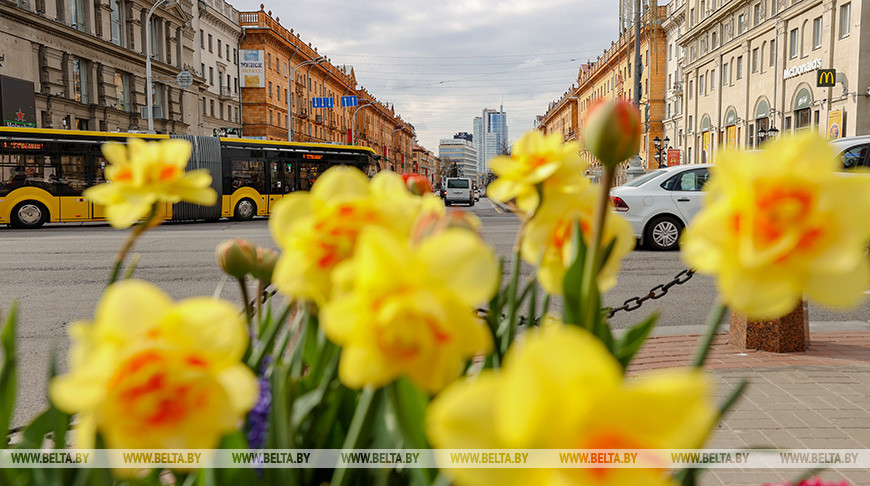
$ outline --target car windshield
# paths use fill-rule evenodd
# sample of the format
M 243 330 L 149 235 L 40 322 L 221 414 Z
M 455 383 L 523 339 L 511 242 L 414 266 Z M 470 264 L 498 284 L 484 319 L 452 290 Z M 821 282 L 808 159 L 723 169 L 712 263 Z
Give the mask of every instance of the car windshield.
M 661 170 L 655 170 L 653 171 L 623 184 L 623 186 L 628 187 L 637 187 L 655 178 L 660 175 L 665 171 Z
M 449 179 L 447 185 L 448 188 L 459 189 L 468 189 L 470 186 L 470 181 L 466 179 Z

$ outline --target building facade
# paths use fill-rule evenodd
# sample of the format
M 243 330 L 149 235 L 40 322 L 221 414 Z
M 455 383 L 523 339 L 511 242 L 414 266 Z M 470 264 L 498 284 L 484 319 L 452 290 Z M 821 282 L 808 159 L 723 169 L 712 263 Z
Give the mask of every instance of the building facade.
M 441 139 L 439 146 L 439 158 L 441 159 L 442 167 L 449 169 L 452 164 L 456 163 L 459 169 L 459 176 L 472 178 L 477 184 L 478 180 L 477 161 L 477 151 L 473 143 L 463 138 L 454 138 L 450 139 Z
M 538 128 L 545 133 L 561 133 L 565 139 L 579 139 L 580 128 L 585 114 L 593 104 L 602 99 L 619 99 L 634 100 L 634 50 L 635 28 L 622 31 L 622 36 L 593 61 L 589 61 L 580 67 L 576 84 L 566 91 L 558 100 L 551 103 L 545 113 L 538 121 Z M 658 6 L 654 0 L 652 6 L 643 12 L 640 31 L 641 75 L 640 109 L 646 125 L 640 153 L 644 169 L 657 167 L 654 138 L 662 138 L 667 78 L 666 67 L 666 42 L 663 21 L 667 12 L 667 6 Z M 587 153 L 583 156 L 593 165 L 592 170 L 597 172 L 597 161 Z
M 870 133 L 870 62 L 870 27 L 870 12 L 867 2 L 855 0 L 743 0 L 726 2 L 711 0 L 688 0 L 686 7 L 686 32 L 677 40 L 685 51 L 683 82 L 686 91 L 683 127 L 687 136 L 682 147 L 688 164 L 709 161 L 723 148 L 754 148 L 773 134 L 790 133 L 806 129 L 818 130 L 831 138 Z M 832 86 L 818 87 L 821 69 L 835 69 Z
M 413 168 L 412 172 L 422 175 L 427 178 L 432 185 L 440 184 L 440 160 L 430 151 L 414 142 L 413 147 Z
M 485 174 L 487 170 L 487 162 L 493 157 L 505 153 L 509 150 L 508 143 L 508 136 L 507 115 L 502 106 L 497 110 L 493 109 L 484 109 L 481 117 L 475 117 L 474 122 L 474 142 L 477 153 L 477 165 L 476 169 L 478 174 Z
M 241 134 L 241 94 L 239 88 L 239 43 L 241 36 L 241 28 L 238 23 L 238 11 L 224 0 L 199 0 L 193 7 L 193 26 L 198 47 L 195 51 L 199 68 L 198 72 L 205 82 L 201 87 L 199 95 L 202 132 L 206 134 L 225 135 L 231 133 Z
M 298 33 L 281 26 L 279 20 L 261 9 L 260 11 L 239 13 L 239 23 L 243 30 L 240 52 L 240 89 L 242 96 L 242 119 L 244 136 L 273 140 L 286 140 L 365 145 L 372 148 L 382 157 L 380 169 L 390 169 L 399 172 L 410 172 L 415 131 L 413 126 L 398 115 L 392 105 L 379 101 L 364 88 L 357 85 L 353 69 L 345 66 L 333 65 L 329 58 L 319 53 L 316 47 L 302 41 Z M 344 103 L 346 97 L 355 97 L 355 104 Z
M 663 123 L 664 152 L 668 165 L 678 165 L 683 162 L 683 149 L 685 136 L 683 119 L 684 107 L 683 65 L 684 57 L 684 51 L 678 41 L 686 30 L 686 0 L 672 0 L 667 6 L 667 15 L 663 23 L 667 48 L 666 71 L 667 75 L 665 97 L 665 111 Z
M 146 46 L 146 18 L 153 2 L 136 0 L 58 1 L 33 0 L 25 2 L 0 2 L 0 75 L 32 83 L 35 97 L 35 111 L 32 119 L 22 125 L 45 128 L 111 131 L 147 130 L 146 108 L 145 54 L 151 55 L 153 76 L 154 131 L 160 133 L 200 134 L 199 91 L 204 88 L 204 81 L 195 65 L 195 31 L 191 26 L 193 6 L 191 0 L 183 0 L 172 6 L 155 9 L 151 17 L 151 46 Z M 192 86 L 181 88 L 176 83 L 176 75 L 185 70 L 194 74 Z

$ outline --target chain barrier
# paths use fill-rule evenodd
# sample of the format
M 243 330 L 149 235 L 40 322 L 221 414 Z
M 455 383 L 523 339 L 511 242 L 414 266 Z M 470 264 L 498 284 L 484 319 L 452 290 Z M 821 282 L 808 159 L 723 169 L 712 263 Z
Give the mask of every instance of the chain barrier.
M 693 269 L 685 269 L 679 273 L 669 282 L 655 286 L 645 296 L 633 297 L 625 301 L 622 306 L 610 309 L 607 318 L 612 318 L 617 312 L 622 311 L 629 312 L 640 308 L 645 301 L 659 299 L 668 293 L 669 289 L 676 285 L 682 285 L 692 278 L 695 272 Z

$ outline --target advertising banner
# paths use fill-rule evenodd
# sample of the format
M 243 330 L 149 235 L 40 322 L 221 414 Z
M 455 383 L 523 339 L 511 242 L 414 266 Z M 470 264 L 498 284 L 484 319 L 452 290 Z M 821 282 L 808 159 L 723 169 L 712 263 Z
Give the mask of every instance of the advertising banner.
M 247 88 L 265 88 L 265 56 L 263 50 L 240 50 L 241 54 L 239 66 L 242 79 L 242 87 Z
M 26 80 L 4 76 L 0 76 L 0 109 L 3 117 L 0 125 L 10 127 L 15 127 L 36 128 L 35 90 L 34 83 Z
M 681 153 L 680 149 L 669 149 L 667 152 L 667 166 L 676 166 L 680 165 Z
M 829 112 L 828 116 L 827 135 L 829 139 L 833 140 L 841 137 L 842 135 L 843 109 L 835 110 Z

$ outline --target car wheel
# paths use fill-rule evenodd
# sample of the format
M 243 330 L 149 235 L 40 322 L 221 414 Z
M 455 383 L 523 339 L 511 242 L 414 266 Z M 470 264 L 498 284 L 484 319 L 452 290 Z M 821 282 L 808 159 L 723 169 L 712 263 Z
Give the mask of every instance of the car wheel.
M 256 205 L 252 200 L 248 198 L 244 198 L 238 202 L 235 208 L 234 219 L 241 221 L 251 220 L 256 212 Z
M 679 238 L 682 229 L 679 220 L 671 216 L 661 216 L 654 219 L 647 225 L 645 233 L 645 242 L 656 250 L 663 251 L 674 250 L 678 248 Z
M 16 228 L 33 229 L 38 228 L 44 225 L 48 218 L 48 209 L 42 204 L 35 201 L 23 201 L 15 206 L 12 211 L 11 216 L 12 226 Z

